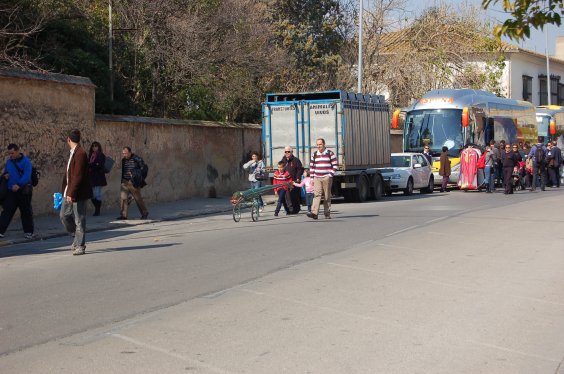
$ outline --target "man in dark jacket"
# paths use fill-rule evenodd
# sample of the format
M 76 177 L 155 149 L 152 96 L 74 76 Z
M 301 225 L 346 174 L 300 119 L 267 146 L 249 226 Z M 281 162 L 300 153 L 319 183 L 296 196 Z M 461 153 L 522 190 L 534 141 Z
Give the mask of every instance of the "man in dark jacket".
M 284 170 L 288 172 L 295 183 L 300 183 L 304 170 L 303 166 L 301 162 L 298 158 L 293 155 L 292 147 L 288 146 L 285 149 L 284 157 L 280 161 L 284 163 Z M 300 188 L 292 188 L 286 195 L 286 202 L 289 208 L 290 214 L 298 214 L 301 208 L 300 203 Z
M 121 213 L 117 220 L 126 220 L 128 216 L 128 195 L 131 194 L 135 200 L 138 208 L 141 214 L 141 219 L 146 220 L 148 217 L 148 211 L 141 195 L 141 188 L 147 185 L 145 181 L 147 168 L 142 158 L 132 153 L 130 147 L 124 147 L 122 151 L 122 172 L 120 196 L 121 202 Z
M 512 152 L 512 147 L 508 142 L 505 146 L 505 151 L 502 155 L 503 177 L 504 182 L 505 186 L 504 194 L 513 194 L 513 172 L 515 167 L 518 166 L 518 146 L 514 145 L 515 150 Z
M 93 196 L 88 175 L 88 158 L 85 151 L 80 144 L 81 135 L 79 129 L 74 129 L 69 134 L 67 138 L 67 143 L 70 149 L 70 154 L 62 184 L 63 198 L 60 215 L 61 220 L 68 233 L 75 236 L 71 248 L 73 251 L 73 255 L 83 255 L 85 251 L 86 202 Z
M 559 147 L 557 147 L 557 142 L 553 140 L 551 150 L 550 148 L 552 163 L 549 159 L 549 174 L 553 187 L 560 188 L 560 170 L 562 163 L 562 155 L 561 151 Z

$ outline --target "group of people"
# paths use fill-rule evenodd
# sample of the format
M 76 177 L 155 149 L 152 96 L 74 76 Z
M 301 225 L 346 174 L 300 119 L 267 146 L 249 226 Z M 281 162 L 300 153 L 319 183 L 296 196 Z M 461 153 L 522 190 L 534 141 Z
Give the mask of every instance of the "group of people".
M 107 186 L 106 173 L 110 171 L 107 165 L 107 160 L 100 143 L 96 141 L 92 143 L 87 153 L 81 145 L 81 134 L 79 129 L 72 129 L 65 140 L 70 150 L 63 179 L 61 188 L 63 199 L 60 210 L 60 219 L 67 232 L 74 238 L 71 248 L 73 255 L 81 255 L 85 253 L 85 234 L 87 201 L 91 200 L 94 207 L 94 216 L 100 216 L 102 204 L 102 187 Z M 4 170 L 1 177 L 7 182 L 7 193 L 2 203 L 3 209 L 0 215 L 0 238 L 4 237 L 6 231 L 15 213 L 19 208 L 25 238 L 30 239 L 34 236 L 34 223 L 32 205 L 32 164 L 29 158 L 22 153 L 18 145 L 9 143 L 8 148 L 9 158 L 6 162 Z M 117 220 L 126 220 L 128 216 L 128 204 L 134 199 L 141 214 L 141 219 L 147 219 L 149 214 L 141 195 L 141 188 L 146 185 L 145 179 L 148 169 L 142 158 L 137 155 L 133 154 L 130 147 L 124 147 L 122 151 L 122 170 L 120 192 L 120 215 Z
M 284 156 L 278 163 L 273 175 L 274 192 L 278 197 L 274 216 L 278 216 L 283 206 L 287 215 L 294 215 L 299 213 L 301 209 L 301 188 L 305 188 L 305 198 L 307 209 L 307 216 L 317 221 L 322 196 L 324 205 L 324 215 L 325 219 L 331 219 L 331 191 L 333 176 L 338 169 L 338 164 L 335 154 L 327 148 L 323 137 L 316 140 L 317 151 L 313 152 L 310 159 L 310 169 L 304 168 L 302 162 L 294 155 L 292 146 L 286 146 L 284 150 Z M 252 152 L 251 159 L 242 166 L 249 171 L 250 187 L 254 189 L 262 187 L 262 182 L 256 179 L 256 175 L 265 168 L 264 162 L 260 160 L 258 152 Z M 261 197 L 259 203 L 262 210 L 264 204 Z
M 494 139 L 485 147 L 482 154 L 483 164 L 477 167 L 483 168 L 484 184 L 487 193 L 491 193 L 495 191 L 496 186 L 504 186 L 504 194 L 513 194 L 515 185 L 534 192 L 538 186 L 543 192 L 547 186 L 560 188 L 561 170 L 563 163 L 562 153 L 556 141 L 548 141 L 545 145 L 541 136 L 536 143 L 532 147 L 528 143 L 510 144 L 501 139 L 498 145 Z M 450 162 L 448 156 L 448 149 L 444 146 L 441 154 L 439 174 L 443 177 L 443 184 L 441 190 L 446 190 L 446 184 L 450 175 Z

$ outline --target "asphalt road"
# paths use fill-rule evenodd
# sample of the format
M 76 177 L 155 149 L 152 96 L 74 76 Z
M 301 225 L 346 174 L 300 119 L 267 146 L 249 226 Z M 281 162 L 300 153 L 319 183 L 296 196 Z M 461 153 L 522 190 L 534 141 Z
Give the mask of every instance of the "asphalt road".
M 509 196 L 473 192 L 389 197 L 382 201 L 360 204 L 333 203 L 333 220 L 311 220 L 303 216 L 273 217 L 271 206 L 258 223 L 251 222 L 249 213 L 237 224 L 226 214 L 98 232 L 88 236 L 87 256 L 72 257 L 67 249 L 70 239 L 60 238 L 0 249 L 0 373 L 90 372 L 95 373 L 119 372 L 278 373 L 563 373 L 564 341 L 564 258 L 562 206 L 564 191 L 552 189 L 544 193 L 524 192 Z

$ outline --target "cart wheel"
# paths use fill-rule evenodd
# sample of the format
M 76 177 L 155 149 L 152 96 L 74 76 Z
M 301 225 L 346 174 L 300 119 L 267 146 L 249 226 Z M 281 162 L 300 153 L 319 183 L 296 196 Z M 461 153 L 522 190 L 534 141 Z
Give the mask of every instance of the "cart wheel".
M 233 219 L 235 222 L 239 222 L 241 218 L 241 208 L 239 204 L 236 204 L 233 208 Z
M 260 208 L 258 202 L 254 202 L 251 206 L 251 217 L 253 222 L 255 222 L 259 220 L 260 212 Z

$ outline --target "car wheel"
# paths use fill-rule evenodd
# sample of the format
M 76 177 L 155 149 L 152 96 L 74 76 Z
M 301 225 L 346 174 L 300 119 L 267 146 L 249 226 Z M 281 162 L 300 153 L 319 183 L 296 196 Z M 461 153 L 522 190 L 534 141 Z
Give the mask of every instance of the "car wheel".
M 432 193 L 434 189 L 434 177 L 431 175 L 429 179 L 429 182 L 427 187 L 423 189 L 421 189 L 421 193 Z
M 412 195 L 413 191 L 413 179 L 410 177 L 407 183 L 407 185 L 403 192 L 404 192 L 404 195 Z

